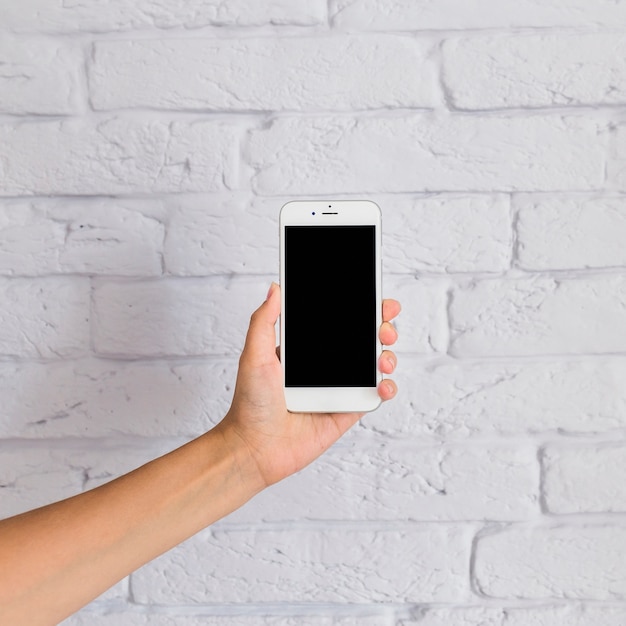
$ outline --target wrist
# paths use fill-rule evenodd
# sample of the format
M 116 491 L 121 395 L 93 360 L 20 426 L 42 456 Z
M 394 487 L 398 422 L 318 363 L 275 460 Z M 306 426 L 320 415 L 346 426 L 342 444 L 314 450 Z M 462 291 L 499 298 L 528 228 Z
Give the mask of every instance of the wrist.
M 229 419 L 226 418 L 205 435 L 215 437 L 216 445 L 221 448 L 228 457 L 229 469 L 235 485 L 237 485 L 246 501 L 252 498 L 268 486 L 261 472 L 258 464 L 247 441 L 239 432 Z

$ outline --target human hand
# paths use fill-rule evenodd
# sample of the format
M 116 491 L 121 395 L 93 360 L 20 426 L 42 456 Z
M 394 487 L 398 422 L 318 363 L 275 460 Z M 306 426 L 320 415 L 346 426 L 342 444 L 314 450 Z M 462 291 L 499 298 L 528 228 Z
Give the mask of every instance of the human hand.
M 240 361 L 234 397 L 230 410 L 218 427 L 227 440 L 247 457 L 241 466 L 248 466 L 248 460 L 258 472 L 258 491 L 302 469 L 325 451 L 365 414 L 363 413 L 289 413 L 286 407 L 283 386 L 282 368 L 275 346 L 275 325 L 280 313 L 280 286 L 272 284 L 267 300 L 253 313 Z M 395 300 L 383 300 L 383 323 L 379 331 L 380 342 L 386 346 L 394 344 L 398 335 L 390 321 L 400 313 L 400 304 Z M 379 370 L 385 374 L 392 374 L 396 365 L 396 356 L 392 351 L 384 350 L 379 360 Z M 395 381 L 386 378 L 379 384 L 378 393 L 382 400 L 389 400 L 397 394 Z M 329 361 L 337 356 L 329 355 Z

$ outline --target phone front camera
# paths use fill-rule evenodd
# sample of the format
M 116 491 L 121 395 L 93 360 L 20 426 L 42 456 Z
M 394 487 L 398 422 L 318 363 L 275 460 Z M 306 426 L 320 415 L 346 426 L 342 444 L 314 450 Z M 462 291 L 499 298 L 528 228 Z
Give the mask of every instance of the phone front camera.
M 315 215 L 317 213 L 313 212 L 312 211 L 312 215 Z

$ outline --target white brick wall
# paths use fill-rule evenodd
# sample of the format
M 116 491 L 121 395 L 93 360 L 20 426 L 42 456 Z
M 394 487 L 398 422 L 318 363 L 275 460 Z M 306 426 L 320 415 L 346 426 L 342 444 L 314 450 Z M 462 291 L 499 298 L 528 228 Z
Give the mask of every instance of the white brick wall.
M 455 107 L 462 109 L 480 109 L 522 107 L 542 107 L 556 105 L 588 105 L 622 103 L 626 97 L 626 80 L 623 69 L 623 59 L 626 54 L 626 41 L 622 34 L 595 33 L 588 35 L 575 34 L 508 37 L 480 37 L 469 39 L 451 39 L 445 42 L 443 50 L 444 79 Z
M 361 530 L 353 528 L 256 530 L 208 530 L 151 563 L 133 577 L 133 595 L 140 604 L 168 604 L 182 601 L 192 605 L 226 602 L 234 604 L 272 602 L 357 604 L 450 601 L 465 601 L 469 593 L 467 574 L 470 552 L 470 527 L 420 525 L 417 529 L 382 528 Z M 242 572 L 247 572 L 247 582 L 242 586 Z
M 450 308 L 451 351 L 454 356 L 521 356 L 582 353 L 613 353 L 626 351 L 626 281 L 624 275 L 604 275 L 600 276 L 569 278 L 537 277 L 509 280 L 493 279 L 474 282 L 453 292 Z
M 314 110 L 318 109 L 353 110 L 388 107 L 430 108 L 436 104 L 436 72 L 430 44 L 411 37 L 379 36 L 369 37 L 311 37 L 227 39 L 206 39 L 127 41 L 108 41 L 95 44 L 89 73 L 92 104 L 98 110 L 145 107 L 173 110 Z M 319 68 L 334 68 L 331 74 Z M 406 81 L 409 74 L 414 80 Z
M 494 191 L 563 190 L 580 191 L 601 189 L 604 184 L 608 137 L 608 124 L 593 118 L 567 115 L 513 116 L 482 116 L 442 113 L 406 114 L 390 116 L 331 116 L 299 117 L 289 116 L 274 118 L 267 127 L 252 132 L 245 146 L 244 159 L 256 170 L 251 180 L 252 190 L 262 195 L 285 194 L 359 193 L 458 190 Z
M 561 598 L 574 598 L 594 600 L 622 599 L 626 598 L 626 563 L 622 557 L 626 546 L 626 529 L 622 526 L 596 525 L 577 525 L 566 526 L 516 527 L 479 537 L 477 541 L 473 574 L 477 592 L 488 598 L 510 598 L 543 600 Z
M 199 28 L 209 26 L 251 26 L 277 24 L 310 26 L 321 25 L 327 21 L 326 4 L 321 0 L 271 0 L 262 6 L 250 0 L 176 0 L 172 2 L 168 0 L 115 0 L 105 5 L 97 0 L 88 0 L 84 2 L 60 4 L 44 0 L 26 0 L 23 4 L 5 3 L 0 10 L 0 23 L 5 24 L 8 29 L 19 32 L 50 32 L 54 33 L 109 32 L 133 30 L 147 30 L 177 28 Z
M 518 264 L 521 268 L 529 270 L 561 270 L 612 267 L 619 267 L 626 264 L 626 248 L 623 244 L 626 239 L 626 216 L 623 210 L 623 199 L 618 196 L 548 196 L 518 195 L 514 201 L 517 217 Z M 559 246 L 554 245 L 555 240 L 559 240 Z
M 64 624 L 77 626 L 625 626 L 626 622 L 626 384 L 626 2 L 611 0 L 327 0 L 142 0 L 24 1 L 0 3 L 0 516 L 9 515 L 91 488 L 179 445 L 216 424 L 228 408 L 248 317 L 278 274 L 278 209 L 289 199 L 311 197 L 372 198 L 384 210 L 384 292 L 402 300 L 398 399 L 369 415 L 319 462 L 255 498 L 245 507 L 121 582 Z
M 237 142 L 233 127 L 211 120 L 174 121 L 170 122 L 143 115 L 138 118 L 111 117 L 106 119 L 75 119 L 59 121 L 37 121 L 0 124 L 0 159 L 3 183 L 2 196 L 38 195 L 79 195 L 151 192 L 219 191 L 225 188 L 225 181 L 232 176 Z
M 612 28 L 618 24 L 623 25 L 626 18 L 626 8 L 622 3 L 611 0 L 599 0 L 591 4 L 585 0 L 548 0 L 538 3 L 533 0 L 443 0 L 437 3 L 411 0 L 330 0 L 330 14 L 333 26 L 344 29 L 355 28 L 366 30 L 401 30 L 477 29 L 490 28 L 513 29 L 523 27 L 540 28 L 579 27 L 586 26 Z

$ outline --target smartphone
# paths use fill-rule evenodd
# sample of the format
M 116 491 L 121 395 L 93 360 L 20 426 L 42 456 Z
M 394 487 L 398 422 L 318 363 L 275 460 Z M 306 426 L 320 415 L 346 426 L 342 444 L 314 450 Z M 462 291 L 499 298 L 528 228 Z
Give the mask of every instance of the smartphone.
M 382 319 L 381 210 L 372 201 L 290 201 L 280 210 L 280 272 L 282 307 L 281 311 L 280 338 L 285 395 L 288 410 L 294 412 L 364 412 L 374 410 L 380 403 L 377 386 L 382 377 L 378 369 L 378 359 L 382 350 L 378 334 Z

